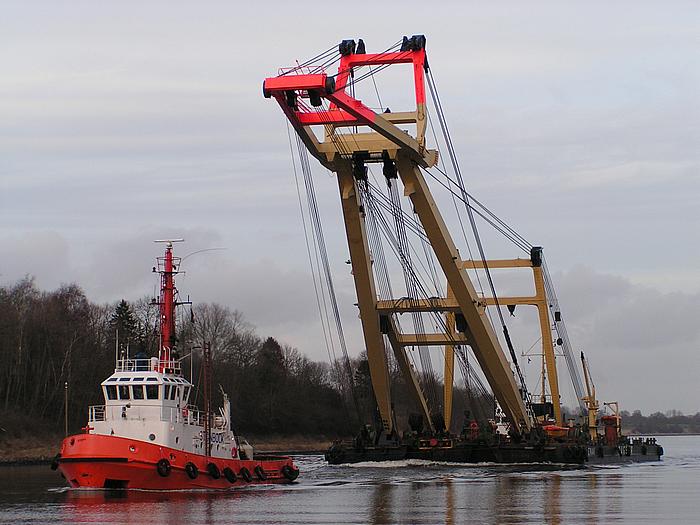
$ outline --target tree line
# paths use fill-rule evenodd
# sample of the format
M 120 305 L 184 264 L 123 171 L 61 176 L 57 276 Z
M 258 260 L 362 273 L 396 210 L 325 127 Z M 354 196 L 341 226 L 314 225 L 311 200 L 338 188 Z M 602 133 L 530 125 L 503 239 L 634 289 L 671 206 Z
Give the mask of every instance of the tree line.
M 0 411 L 4 423 L 0 424 L 0 434 L 20 436 L 29 429 L 58 433 L 63 431 L 66 409 L 70 432 L 78 432 L 86 423 L 88 406 L 104 403 L 99 384 L 113 373 L 116 358 L 136 355 L 157 356 L 159 343 L 158 324 L 159 311 L 150 298 L 106 304 L 92 303 L 77 284 L 64 285 L 53 291 L 41 291 L 30 276 L 0 288 Z M 366 356 L 363 352 L 348 363 L 315 362 L 296 349 L 271 337 L 260 337 L 240 312 L 215 303 L 193 305 L 191 311 L 178 311 L 177 354 L 182 360 L 183 375 L 190 377 L 197 388 L 190 399 L 201 408 L 203 404 L 201 347 L 206 341 L 211 347 L 213 391 L 216 401 L 219 384 L 231 398 L 234 428 L 240 434 L 263 434 L 349 437 L 357 432 L 361 424 L 377 424 L 378 418 Z M 407 428 L 408 415 L 415 410 L 397 365 L 389 355 L 394 406 L 399 428 Z M 455 390 L 453 430 L 459 431 L 466 405 L 464 391 Z
M 115 304 L 97 304 L 89 300 L 77 284 L 64 285 L 53 291 L 40 291 L 32 278 L 28 277 L 12 284 L 0 287 L 0 408 L 3 415 L 0 433 L 22 435 L 23 428 L 58 433 L 63 431 L 65 411 L 67 407 L 70 431 L 75 432 L 86 424 L 88 405 L 104 404 L 99 384 L 114 371 L 116 357 L 144 352 L 149 357 L 158 355 L 157 309 L 148 298 L 130 302 L 123 300 Z M 312 361 L 297 350 L 270 337 L 260 337 L 240 312 L 217 304 L 201 304 L 193 307 L 192 312 L 179 312 L 178 347 L 184 375 L 191 376 L 198 387 L 194 392 L 194 401 L 202 406 L 202 368 L 201 347 L 204 341 L 211 344 L 214 401 L 220 385 L 231 398 L 233 421 L 237 432 L 244 434 L 296 434 L 346 436 L 356 430 L 354 419 L 348 415 L 348 405 L 330 364 Z
M 159 339 L 157 330 L 158 310 L 148 297 L 130 302 L 123 300 L 115 304 L 97 304 L 89 300 L 77 284 L 69 284 L 52 291 L 41 291 L 30 277 L 0 287 L 0 435 L 21 436 L 23 432 L 62 433 L 67 408 L 70 432 L 76 432 L 87 423 L 87 406 L 104 403 L 99 384 L 113 372 L 117 355 L 144 353 L 156 357 Z M 240 312 L 215 303 L 196 305 L 189 311 L 179 313 L 178 352 L 182 360 L 183 374 L 191 378 L 197 387 L 202 388 L 201 346 L 205 341 L 211 344 L 213 367 L 213 390 L 217 400 L 218 384 L 230 395 L 235 430 L 244 435 L 272 434 L 347 437 L 356 433 L 360 425 L 378 421 L 366 356 L 362 354 L 348 363 L 328 363 L 312 361 L 298 350 L 271 337 L 260 337 Z M 667 414 L 655 413 L 646 417 L 637 411 L 622 413 L 624 430 L 640 433 L 700 433 L 700 413 L 688 417 L 673 410 Z M 407 428 L 409 414 L 415 410 L 398 368 L 392 361 L 391 372 L 392 397 L 399 429 Z M 455 389 L 452 430 L 458 433 L 466 418 L 465 411 L 477 412 L 463 389 Z M 203 402 L 201 393 L 196 389 L 192 400 L 201 407 Z
M 647 416 L 643 415 L 640 410 L 636 410 L 631 413 L 623 410 L 621 412 L 623 428 L 626 432 L 641 434 L 700 434 L 700 412 L 693 415 L 685 415 L 681 412 L 677 410 L 670 410 L 664 414 L 661 412 L 655 412 Z

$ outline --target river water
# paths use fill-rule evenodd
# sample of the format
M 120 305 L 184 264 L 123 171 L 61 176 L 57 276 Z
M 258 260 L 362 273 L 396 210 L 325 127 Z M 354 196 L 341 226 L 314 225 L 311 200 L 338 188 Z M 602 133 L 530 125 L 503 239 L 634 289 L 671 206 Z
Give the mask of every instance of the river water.
M 660 439 L 666 453 L 662 462 L 603 468 L 565 469 L 552 465 L 528 466 L 461 465 L 420 462 L 327 466 L 321 456 L 299 456 L 295 458 L 302 472 L 298 482 L 287 486 L 259 487 L 217 492 L 195 491 L 160 492 L 130 491 L 115 492 L 66 489 L 59 475 L 45 466 L 0 467 L 0 523 L 60 524 L 65 523 L 156 524 L 289 523 L 450 524 L 473 523 L 496 524 L 587 523 L 653 523 L 700 524 L 700 436 L 668 436 Z

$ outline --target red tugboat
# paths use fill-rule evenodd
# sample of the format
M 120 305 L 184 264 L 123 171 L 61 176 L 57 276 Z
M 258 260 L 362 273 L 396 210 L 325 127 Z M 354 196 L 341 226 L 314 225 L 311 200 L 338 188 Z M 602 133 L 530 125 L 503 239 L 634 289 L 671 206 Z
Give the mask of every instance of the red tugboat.
M 291 483 L 300 475 L 291 458 L 283 456 L 255 456 L 252 446 L 232 432 L 230 402 L 223 391 L 223 404 L 215 417 L 210 408 L 211 403 L 208 346 L 204 344 L 205 380 L 204 396 L 206 405 L 203 411 L 188 403 L 194 387 L 182 374 L 180 360 L 175 358 L 175 324 L 176 290 L 174 280 L 181 259 L 173 256 L 172 241 L 163 241 L 167 243 L 164 257 L 158 259 L 158 272 L 161 277 L 160 306 L 160 335 L 159 356 L 150 358 L 117 358 L 115 372 L 101 384 L 105 405 L 91 406 L 85 433 L 66 437 L 52 465 L 52 469 L 59 469 L 71 487 L 169 490 L 174 489 L 224 489 L 252 484 Z

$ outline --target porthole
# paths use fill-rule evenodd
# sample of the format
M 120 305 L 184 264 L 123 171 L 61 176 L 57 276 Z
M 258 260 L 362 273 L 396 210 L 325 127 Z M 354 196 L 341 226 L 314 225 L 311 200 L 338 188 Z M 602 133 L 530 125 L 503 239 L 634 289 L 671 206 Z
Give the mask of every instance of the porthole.
M 149 433 L 149 440 L 154 441 L 156 437 L 155 434 L 151 433 L 150 435 Z

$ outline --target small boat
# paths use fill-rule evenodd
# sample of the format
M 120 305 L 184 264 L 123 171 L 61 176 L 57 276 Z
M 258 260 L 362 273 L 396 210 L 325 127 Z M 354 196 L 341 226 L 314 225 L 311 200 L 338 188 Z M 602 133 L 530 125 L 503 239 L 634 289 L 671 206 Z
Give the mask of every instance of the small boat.
M 158 259 L 157 271 L 161 277 L 160 301 L 153 303 L 160 307 L 160 333 L 159 356 L 149 358 L 143 354 L 133 358 L 117 356 L 115 372 L 101 384 L 105 405 L 89 406 L 88 421 L 83 433 L 66 437 L 51 467 L 60 471 L 71 487 L 168 490 L 175 489 L 224 489 L 254 484 L 291 483 L 300 473 L 289 456 L 257 456 L 251 445 L 232 430 L 230 401 L 222 390 L 223 402 L 215 416 L 211 408 L 211 363 L 208 344 L 202 344 L 204 368 L 204 411 L 190 403 L 195 386 L 183 376 L 180 359 L 176 359 L 175 329 L 176 291 L 174 280 L 181 259 L 173 256 L 173 241 L 165 241 L 166 245 L 165 256 Z

